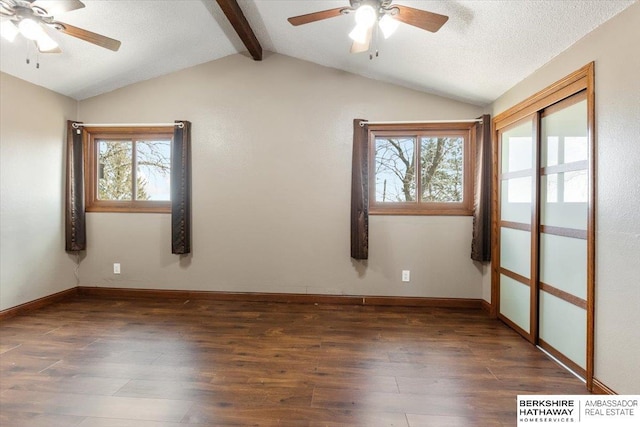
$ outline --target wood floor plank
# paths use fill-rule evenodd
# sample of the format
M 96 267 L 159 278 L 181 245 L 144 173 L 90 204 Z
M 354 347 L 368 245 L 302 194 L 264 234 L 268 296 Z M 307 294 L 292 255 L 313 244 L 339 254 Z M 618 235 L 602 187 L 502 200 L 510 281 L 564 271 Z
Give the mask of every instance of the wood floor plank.
M 44 414 L 66 415 L 86 417 L 99 417 L 103 418 L 112 417 L 137 420 L 180 422 L 192 405 L 192 402 L 166 399 L 132 398 L 96 395 L 12 390 L 8 390 L 2 393 L 2 409 L 11 412 L 28 412 Z
M 432 427 L 436 426 L 457 427 L 502 427 L 507 425 L 502 423 L 499 419 L 475 416 L 471 417 L 445 416 L 420 415 L 412 414 L 407 414 L 407 418 L 409 423 L 409 427 Z M 516 425 L 514 423 L 508 425 Z
M 455 399 L 442 395 L 437 396 L 400 393 L 382 393 L 378 392 L 362 393 L 346 389 L 334 389 L 316 388 L 313 397 L 312 406 L 318 408 L 328 408 L 345 409 L 350 408 L 361 411 L 376 411 L 394 413 L 408 413 L 456 416 L 460 415 L 467 416 L 473 416 L 473 407 L 470 403 L 470 399 L 459 397 Z
M 99 418 L 87 417 L 76 427 L 185 427 L 185 424 L 179 423 L 175 423 L 152 421 L 131 420 L 110 418 Z
M 132 379 L 161 379 L 168 380 L 209 381 L 216 376 L 215 368 L 211 367 L 175 366 L 163 366 L 117 363 L 108 363 L 88 364 L 75 360 L 62 360 L 61 362 L 46 369 L 45 373 L 52 376 L 60 376 L 67 377 L 77 375 L 89 377 L 98 377 Z
M 12 390 L 42 392 L 59 393 L 72 393 L 109 396 L 114 394 L 129 382 L 129 379 L 75 376 L 69 377 L 57 377 L 44 374 L 35 374 L 31 375 L 25 375 L 3 378 L 3 382 Z
M 76 416 L 49 414 L 45 414 L 25 412 L 16 412 L 3 409 L 0 412 L 0 426 L 7 427 L 77 427 L 86 418 Z
M 247 406 L 252 408 L 279 405 L 285 402 L 295 401 L 297 406 L 310 406 L 313 388 L 302 384 L 290 387 L 286 387 L 261 384 L 240 384 L 230 383 L 226 385 L 220 385 L 201 383 L 166 381 L 148 381 L 132 380 L 114 395 L 119 396 L 141 398 L 220 402 L 223 407 L 242 407 Z
M 405 413 L 391 413 L 379 411 L 361 411 L 350 409 L 289 407 L 276 407 L 257 409 L 222 408 L 208 404 L 195 405 L 183 421 L 187 423 L 195 423 L 210 426 L 296 426 L 342 426 L 387 427 L 393 426 L 408 427 Z
M 483 311 L 444 308 L 325 305 L 143 298 L 122 300 L 99 297 L 77 296 L 27 314 L 18 315 L 0 322 L 0 425 L 14 427 L 52 426 L 109 427 L 176 427 L 180 425 L 225 426 L 402 426 L 515 426 L 515 399 L 518 394 L 587 394 L 584 384 L 498 321 L 487 318 Z
M 61 359 L 54 355 L 30 355 L 26 354 L 22 351 L 16 350 L 12 350 L 0 355 L 0 371 L 10 373 L 24 373 L 28 374 L 37 373 L 47 368 L 60 361 Z

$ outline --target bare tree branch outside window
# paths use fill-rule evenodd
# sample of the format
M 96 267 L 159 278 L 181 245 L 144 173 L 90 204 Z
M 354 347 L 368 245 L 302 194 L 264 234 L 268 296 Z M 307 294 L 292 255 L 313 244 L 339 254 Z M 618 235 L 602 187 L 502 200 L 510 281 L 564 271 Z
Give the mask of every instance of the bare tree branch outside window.
M 153 141 L 109 140 L 99 140 L 98 145 L 98 199 L 103 200 L 169 200 L 170 190 L 170 150 L 171 142 L 167 140 Z M 135 188 L 132 186 L 135 174 Z
M 415 202 L 418 198 L 418 179 L 420 179 L 421 192 L 419 202 L 462 202 L 463 198 L 464 157 L 464 137 L 426 137 L 379 137 L 375 139 L 375 170 L 376 202 Z M 418 167 L 416 165 L 416 158 L 420 159 Z
M 459 137 L 422 137 L 421 142 L 421 175 L 422 201 L 435 202 L 463 202 L 463 150 L 464 139 Z
M 415 138 L 380 138 L 376 140 L 376 149 L 375 153 L 376 165 L 376 201 L 385 202 L 401 202 L 414 201 L 416 197 L 415 164 Z

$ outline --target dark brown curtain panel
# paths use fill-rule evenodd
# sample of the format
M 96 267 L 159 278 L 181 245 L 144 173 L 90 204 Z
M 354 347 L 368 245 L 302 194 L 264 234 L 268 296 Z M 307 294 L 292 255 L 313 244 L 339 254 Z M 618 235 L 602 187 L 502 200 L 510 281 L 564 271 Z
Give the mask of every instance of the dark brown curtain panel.
M 353 123 L 354 130 L 353 135 L 352 176 L 351 201 L 351 257 L 358 260 L 364 260 L 368 259 L 368 227 L 369 223 L 368 176 L 369 149 L 368 134 L 368 125 L 360 126 L 361 119 L 355 119 Z
M 491 119 L 490 115 L 482 115 L 482 122 L 478 123 L 475 130 L 476 136 L 476 167 L 474 203 L 473 232 L 471 252 L 471 258 L 476 261 L 483 262 L 487 262 L 491 260 L 491 204 L 492 170 L 491 125 Z
M 176 123 L 182 123 L 183 127 L 175 126 L 171 157 L 171 227 L 172 250 L 172 254 L 187 254 L 191 252 L 191 123 L 187 121 L 176 121 Z
M 65 250 L 68 252 L 74 252 L 81 251 L 86 249 L 86 228 L 85 205 L 84 178 L 84 166 L 82 132 L 80 129 L 74 129 L 72 124 L 81 122 L 67 121 L 66 162 L 65 229 Z

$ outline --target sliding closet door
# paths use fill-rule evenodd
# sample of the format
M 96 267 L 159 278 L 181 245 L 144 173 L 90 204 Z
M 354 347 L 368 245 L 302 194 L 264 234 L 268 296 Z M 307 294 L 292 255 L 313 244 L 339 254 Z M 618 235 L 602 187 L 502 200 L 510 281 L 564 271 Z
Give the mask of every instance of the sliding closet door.
M 594 331 L 595 221 L 594 63 L 590 63 L 494 118 L 494 183 L 497 190 L 494 201 L 494 222 L 492 288 L 492 301 L 496 301 L 495 314 L 524 337 L 558 359 L 577 373 L 584 376 L 589 390 L 593 389 Z
M 500 168 L 499 193 L 499 270 L 499 317 L 510 324 L 533 342 L 534 334 L 532 320 L 534 305 L 532 287 L 535 271 L 532 271 L 532 232 L 534 199 L 536 190 L 536 161 L 535 128 L 534 115 L 511 125 L 499 131 Z
M 587 240 L 589 185 L 589 154 L 587 108 L 586 92 L 582 92 L 544 110 L 541 115 L 540 202 L 539 272 L 539 345 L 584 376 L 586 368 L 587 328 L 587 266 L 588 251 Z

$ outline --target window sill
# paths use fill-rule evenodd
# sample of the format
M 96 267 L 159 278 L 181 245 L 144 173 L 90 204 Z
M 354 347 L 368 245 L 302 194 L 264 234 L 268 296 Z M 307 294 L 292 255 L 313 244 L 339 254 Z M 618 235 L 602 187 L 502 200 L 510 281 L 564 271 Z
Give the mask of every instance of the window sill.
M 118 213 L 158 213 L 167 214 L 171 213 L 171 207 L 170 203 L 159 202 L 161 203 L 155 203 L 151 205 L 144 206 L 128 204 L 112 204 L 96 206 L 87 206 L 85 210 L 87 212 L 103 212 Z
M 386 215 L 409 216 L 473 216 L 473 209 L 462 209 L 458 208 L 444 209 L 425 209 L 405 208 L 401 207 L 395 208 L 383 207 L 385 208 L 377 207 L 370 207 L 369 214 L 372 215 Z

